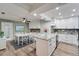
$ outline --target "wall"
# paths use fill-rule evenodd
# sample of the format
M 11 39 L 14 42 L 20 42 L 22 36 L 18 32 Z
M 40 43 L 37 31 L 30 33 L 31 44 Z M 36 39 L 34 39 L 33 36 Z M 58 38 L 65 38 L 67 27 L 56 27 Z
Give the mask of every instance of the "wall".
M 29 29 L 28 24 L 27 24 L 20 22 L 15 22 L 13 26 L 14 28 L 14 32 L 16 32 L 16 25 L 23 25 L 24 27 L 24 32 L 29 32 Z
M 78 49 L 79 47 L 79 29 L 78 31 Z M 78 28 L 79 26 L 79 15 L 78 17 Z
M 21 25 L 19 24 L 23 24 L 25 27 L 25 32 L 29 32 L 29 25 L 27 24 L 25 24 L 21 22 L 17 22 L 4 19 L 0 19 L 0 26 L 1 24 L 1 22 L 6 22 L 13 23 L 13 37 L 15 33 L 15 25 L 17 24 Z M 1 26 L 0 27 L 1 29 Z
M 41 33 L 44 33 L 45 28 L 46 29 L 50 31 L 50 24 L 49 26 L 50 22 L 41 21 Z
M 13 23 L 14 30 L 15 32 L 15 24 L 24 24 L 26 30 L 24 31 L 29 32 L 29 25 L 27 24 L 25 24 L 21 22 L 13 21 L 5 19 L 0 19 L 0 24 L 1 26 L 1 22 L 8 22 Z
M 1 21 L 0 23 L 0 31 L 1 29 Z
M 16 32 L 15 28 L 16 30 L 16 25 L 24 25 L 24 29 L 26 33 L 27 32 L 28 34 L 29 30 L 29 24 L 27 24 L 20 22 L 14 22 L 13 27 L 13 37 Z
M 36 28 L 34 29 L 40 28 L 40 20 L 34 20 L 29 23 L 29 28 Z
M 78 17 L 78 30 L 79 28 L 79 15 Z
M 54 22 L 55 21 L 42 21 L 40 22 L 41 28 L 41 33 L 44 33 L 44 31 L 46 28 L 49 34 L 51 33 L 51 26 L 53 26 Z

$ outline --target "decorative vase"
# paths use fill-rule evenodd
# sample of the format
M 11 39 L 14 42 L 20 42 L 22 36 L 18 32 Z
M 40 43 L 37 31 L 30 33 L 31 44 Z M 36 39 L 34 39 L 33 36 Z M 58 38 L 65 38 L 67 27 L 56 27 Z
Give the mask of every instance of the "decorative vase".
M 45 34 L 45 38 L 47 39 L 47 29 L 44 30 Z

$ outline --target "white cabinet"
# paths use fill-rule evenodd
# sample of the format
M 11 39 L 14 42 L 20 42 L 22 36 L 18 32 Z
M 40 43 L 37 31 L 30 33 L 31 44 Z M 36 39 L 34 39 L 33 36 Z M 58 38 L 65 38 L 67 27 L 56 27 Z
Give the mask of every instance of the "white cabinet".
M 50 56 L 53 52 L 56 46 L 56 36 L 54 35 L 49 39 L 44 40 L 46 39 L 44 39 L 36 38 L 36 55 L 41 56 Z
M 31 29 L 32 27 L 33 29 L 40 28 L 40 21 L 34 20 L 35 21 L 31 21 L 29 24 L 29 28 Z
M 6 39 L 4 38 L 0 38 L 0 50 L 3 49 L 7 48 L 6 47 Z
M 49 39 L 48 44 L 48 54 L 51 55 L 56 47 L 56 36 L 52 36 L 52 39 Z
M 78 46 L 78 35 L 65 34 L 58 34 L 58 39 L 59 41 L 68 43 L 73 44 Z
M 65 21 L 63 20 L 55 20 L 56 28 L 65 28 L 66 26 L 65 25 Z
M 47 56 L 48 54 L 48 41 L 40 39 L 36 39 L 36 55 L 39 56 Z
M 73 18 L 61 19 L 62 20 L 59 19 L 55 20 L 56 28 L 65 29 L 79 29 L 78 22 L 78 17 L 71 17 Z

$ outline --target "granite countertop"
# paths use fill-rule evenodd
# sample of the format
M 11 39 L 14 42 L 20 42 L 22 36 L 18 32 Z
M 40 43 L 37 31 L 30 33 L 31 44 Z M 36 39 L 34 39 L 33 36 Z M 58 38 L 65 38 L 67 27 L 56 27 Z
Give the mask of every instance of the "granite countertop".
M 31 37 L 32 36 L 39 39 L 46 40 L 48 41 L 50 39 L 57 36 L 55 35 L 57 34 L 51 34 L 39 33 L 31 33 Z

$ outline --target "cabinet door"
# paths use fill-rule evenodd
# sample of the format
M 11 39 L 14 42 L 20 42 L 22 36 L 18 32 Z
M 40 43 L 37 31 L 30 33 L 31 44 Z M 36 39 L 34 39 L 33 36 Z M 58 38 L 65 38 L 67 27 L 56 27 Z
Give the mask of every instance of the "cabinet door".
M 64 34 L 60 34 L 58 37 L 58 39 L 59 41 L 68 43 L 78 45 L 78 36 L 76 35 Z
M 52 37 L 54 38 L 48 40 L 48 54 L 51 55 L 54 50 L 56 46 L 56 36 Z
M 1 39 L 0 37 L 0 50 L 3 49 L 7 48 L 6 47 L 6 40 L 5 39 Z
M 56 27 L 57 28 L 65 28 L 66 26 L 65 22 L 66 24 L 65 20 L 57 20 L 55 21 Z
M 36 39 L 36 54 L 39 56 L 47 56 L 48 54 L 48 41 L 40 39 Z
M 79 28 L 78 25 L 79 24 L 78 17 L 73 17 L 71 18 L 64 19 L 58 20 L 60 19 L 55 20 L 56 28 L 60 28 L 63 29 L 61 28 L 68 29 L 78 29 Z

